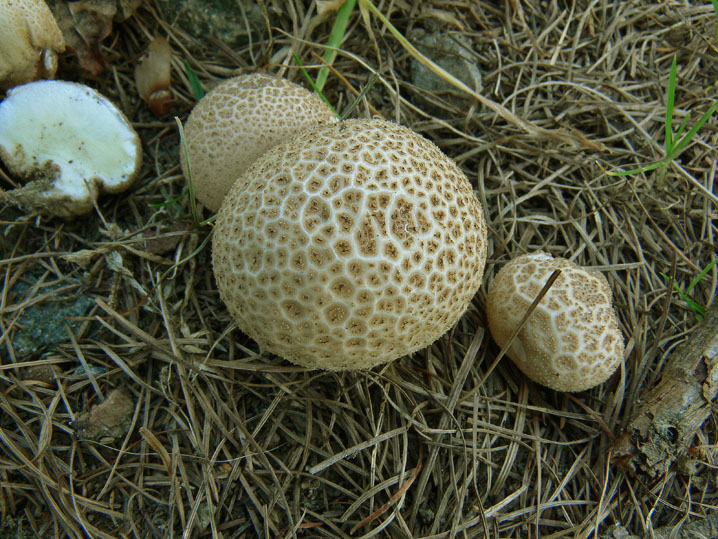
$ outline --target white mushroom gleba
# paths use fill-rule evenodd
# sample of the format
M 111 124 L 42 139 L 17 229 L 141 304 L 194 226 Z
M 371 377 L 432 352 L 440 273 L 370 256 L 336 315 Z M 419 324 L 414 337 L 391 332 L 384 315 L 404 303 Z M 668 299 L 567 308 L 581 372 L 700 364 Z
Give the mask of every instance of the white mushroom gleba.
M 263 155 L 236 181 L 220 207 L 213 236 L 213 268 L 222 299 L 242 331 L 252 337 L 262 349 L 304 366 L 332 370 L 370 368 L 427 347 L 453 326 L 464 313 L 482 281 L 487 245 L 487 231 L 482 209 L 469 182 L 457 166 L 433 144 L 405 127 L 379 120 L 350 120 L 305 131 Z
M 22 182 L 31 180 L 20 188 L 9 191 L 0 191 L 0 202 L 9 202 L 29 210 L 56 216 L 69 217 L 90 212 L 100 192 L 117 193 L 129 188 L 136 177 L 141 163 L 142 151 L 139 137 L 121 111 L 106 98 L 94 90 L 81 84 L 59 81 L 37 81 L 14 88 L 0 105 L 0 158 L 15 177 Z

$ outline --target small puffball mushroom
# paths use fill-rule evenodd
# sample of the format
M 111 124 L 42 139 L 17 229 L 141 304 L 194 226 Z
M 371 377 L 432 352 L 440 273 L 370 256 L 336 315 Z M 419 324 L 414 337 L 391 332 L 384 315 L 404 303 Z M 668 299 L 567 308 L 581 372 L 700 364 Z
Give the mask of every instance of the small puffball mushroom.
M 3 0 L 0 4 L 0 88 L 4 89 L 29 82 L 38 78 L 53 78 L 57 68 L 57 53 L 65 51 L 64 38 L 52 13 L 43 0 Z
M 578 392 L 607 381 L 623 360 L 624 342 L 612 303 L 612 293 L 605 276 L 595 271 L 587 270 L 565 259 L 555 258 L 541 251 L 519 257 L 507 263 L 498 273 L 489 288 L 486 309 L 490 331 L 495 341 L 500 347 L 504 347 L 553 272 L 558 268 L 562 272 L 538 304 L 506 353 L 525 375 L 536 382 L 558 391 Z
M 315 94 L 296 84 L 283 79 L 260 73 L 254 73 L 228 79 L 205 95 L 193 109 L 184 127 L 184 132 L 190 160 L 195 197 L 214 213 L 218 210 L 224 197 L 234 182 L 252 162 L 269 149 L 300 131 L 337 120 L 329 107 Z M 181 164 L 184 175 L 188 177 L 186 158 L 181 146 Z
M 89 87 L 79 84 L 61 81 L 36 81 L 12 89 L 0 106 L 0 158 L 12 174 L 22 179 L 34 179 L 20 188 L 9 191 L 0 191 L 0 201 L 7 201 L 33 211 L 64 217 L 70 217 L 92 211 L 94 203 L 101 192 L 118 193 L 130 187 L 140 168 L 142 152 L 139 138 L 127 119 L 108 99 Z
M 303 132 L 265 153 L 235 182 L 218 212 L 213 238 L 213 267 L 220 294 L 240 329 L 254 339 L 264 352 L 271 352 L 305 367 L 333 370 L 370 368 L 426 347 L 451 328 L 464 313 L 481 283 L 486 258 L 487 232 L 482 209 L 467 179 L 457 166 L 432 143 L 405 127 L 381 120 L 348 120 Z
M 136 85 L 139 95 L 151 108 L 156 116 L 160 117 L 170 112 L 173 105 L 173 98 L 171 88 L 171 60 L 172 56 L 170 44 L 163 36 L 157 36 L 151 42 L 145 55 L 135 67 L 135 77 Z

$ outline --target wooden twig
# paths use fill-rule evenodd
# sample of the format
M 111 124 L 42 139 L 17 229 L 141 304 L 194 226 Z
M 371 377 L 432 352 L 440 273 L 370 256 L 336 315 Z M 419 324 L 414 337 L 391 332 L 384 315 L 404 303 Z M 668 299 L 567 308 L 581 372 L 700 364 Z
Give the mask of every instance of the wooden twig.
M 714 304 L 707 311 L 704 319 L 687 340 L 673 352 L 662 375 L 660 382 L 641 399 L 624 432 L 617 440 L 614 446 L 614 459 L 633 470 L 639 469 L 653 476 L 667 471 L 672 464 L 689 450 L 696 434 L 710 414 L 712 403 L 718 393 L 718 305 Z

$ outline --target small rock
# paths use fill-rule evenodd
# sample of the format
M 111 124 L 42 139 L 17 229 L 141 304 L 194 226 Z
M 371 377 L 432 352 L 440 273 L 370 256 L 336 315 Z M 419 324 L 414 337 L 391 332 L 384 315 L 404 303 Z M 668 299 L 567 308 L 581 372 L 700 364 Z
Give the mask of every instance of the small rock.
M 44 348 L 56 346 L 70 341 L 66 326 L 73 332 L 84 322 L 76 319 L 85 316 L 94 303 L 93 299 L 87 296 L 65 297 L 52 295 L 52 297 L 26 307 L 18 317 L 12 340 L 15 355 L 20 359 Z M 34 288 L 37 281 L 37 276 L 28 276 L 26 280 L 20 282 L 13 287 L 14 303 L 18 304 L 29 298 L 25 296 Z M 41 287 L 37 294 L 45 294 L 61 287 L 65 287 L 72 283 L 65 282 L 60 284 Z
M 422 54 L 473 89 L 478 92 L 482 89 L 482 75 L 476 63 L 476 58 L 470 53 L 471 45 L 459 36 L 437 31 L 429 32 L 417 27 L 408 33 L 409 40 Z M 442 94 L 450 91 L 455 93 L 460 91 L 452 85 L 412 58 L 411 63 L 411 76 L 412 84 L 430 93 Z M 473 100 L 470 96 L 466 95 L 466 100 Z
M 203 0 L 160 0 L 159 5 L 166 19 L 177 25 L 190 35 L 196 36 L 211 35 L 233 48 L 247 44 L 251 38 L 256 41 L 267 28 L 260 8 L 256 2 L 245 0 L 217 0 L 209 3 Z

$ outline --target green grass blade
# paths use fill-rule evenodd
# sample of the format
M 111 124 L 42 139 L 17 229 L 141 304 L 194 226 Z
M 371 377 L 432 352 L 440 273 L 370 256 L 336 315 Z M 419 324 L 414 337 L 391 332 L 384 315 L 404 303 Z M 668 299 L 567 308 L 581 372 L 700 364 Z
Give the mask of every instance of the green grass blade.
M 690 284 L 687 289 L 687 293 L 690 293 L 695 287 L 705 276 L 718 262 L 718 256 L 706 266 Z
M 161 283 L 174 271 L 180 266 L 184 264 L 196 256 L 208 245 L 212 238 L 214 229 L 212 228 L 200 244 L 194 251 L 184 258 L 177 262 L 171 266 L 164 272 L 160 276 L 157 284 Z
M 338 53 L 338 50 L 344 37 L 350 16 L 356 5 L 356 0 L 346 0 L 342 6 L 338 10 L 327 44 L 327 48 L 324 53 L 323 60 L 326 64 L 320 70 L 317 76 L 316 86 L 321 92 L 325 84 L 329 74 L 329 65 L 332 65 Z
M 297 64 L 315 93 L 317 93 L 322 100 L 328 105 L 336 117 L 340 118 L 339 114 L 336 111 L 333 106 L 325 96 L 321 90 L 308 72 L 304 67 L 301 61 L 294 51 L 292 54 L 294 59 Z
M 202 87 L 201 83 L 196 73 L 190 65 L 186 58 L 182 58 L 185 69 L 192 91 L 194 97 L 198 102 L 204 95 L 204 91 Z
M 672 126 L 676 83 L 677 67 L 677 56 L 674 55 L 670 72 L 667 93 L 667 101 L 665 125 L 665 140 L 666 154 L 670 154 L 673 148 L 673 139 Z
M 700 128 L 705 124 L 718 109 L 718 99 L 701 117 L 699 120 L 674 146 L 671 153 L 662 159 L 651 164 L 627 171 L 608 171 L 607 174 L 611 176 L 626 176 L 648 171 L 667 165 L 676 158 L 685 147 L 692 139 Z
M 690 117 L 689 113 L 684 119 L 675 135 L 674 134 L 673 141 L 677 140 L 680 140 L 685 129 L 687 125 L 687 123 Z M 666 151 L 667 155 L 671 153 L 672 153 L 673 148 L 671 148 L 671 151 Z
M 680 140 L 675 146 L 671 155 L 674 157 L 690 142 L 695 134 L 710 118 L 714 114 L 718 108 L 718 100 L 713 103 L 713 104 L 701 117 L 693 128 L 682 138 Z
M 715 39 L 718 40 L 718 0 L 712 0 L 712 1 L 716 15 L 716 22 Z
M 697 320 L 701 322 L 705 314 L 705 308 L 693 299 L 685 292 L 681 289 L 674 280 L 673 285 L 674 290 L 685 300 L 689 308 L 693 313 Z M 658 272 L 666 281 L 670 281 L 670 277 L 662 272 Z
M 189 195 L 191 211 L 194 221 L 197 226 L 201 226 L 197 213 L 196 202 L 192 178 L 192 172 L 188 149 L 184 133 L 182 124 L 179 118 L 175 116 L 175 120 L 179 131 L 181 143 L 184 151 L 184 155 L 186 160 L 188 181 Z
M 170 206 L 174 207 L 183 217 L 186 213 L 183 208 L 179 205 L 179 201 L 183 198 L 188 194 L 188 190 L 184 190 L 181 194 L 175 197 L 171 197 L 164 189 L 160 189 L 161 194 L 164 196 L 165 200 L 162 202 L 156 203 L 152 203 L 148 204 L 150 208 L 157 210 L 165 207 Z
M 348 118 L 375 83 L 378 78 L 378 74 L 374 73 L 368 82 L 361 91 L 350 107 L 343 113 L 340 119 L 344 120 Z
M 626 171 L 607 171 L 607 174 L 611 176 L 616 176 L 620 177 L 625 176 L 632 175 L 653 170 L 667 164 L 668 161 L 662 160 L 644 166 Z

